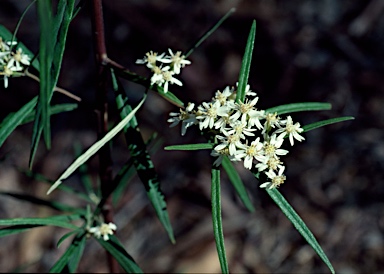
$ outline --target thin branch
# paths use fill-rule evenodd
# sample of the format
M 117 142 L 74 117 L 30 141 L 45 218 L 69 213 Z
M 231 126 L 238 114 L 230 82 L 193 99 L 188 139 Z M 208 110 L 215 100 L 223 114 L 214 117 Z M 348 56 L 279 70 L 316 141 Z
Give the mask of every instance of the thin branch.
M 81 102 L 81 98 L 62 88 L 55 86 L 54 91 L 56 91 L 62 94 L 79 102 Z M 40 82 L 40 81 L 39 77 L 33 74 L 28 71 L 25 71 L 24 75 L 38 82 Z
M 108 106 L 107 93 L 108 89 L 107 84 L 109 70 L 106 64 L 107 55 L 105 42 L 104 19 L 103 17 L 102 0 L 92 0 L 92 17 L 93 39 L 96 55 L 96 63 L 98 67 L 96 99 L 97 103 L 98 137 L 101 138 L 108 132 Z M 109 145 L 105 145 L 99 152 L 99 172 L 101 187 L 102 197 L 105 197 L 113 186 L 112 173 L 112 162 L 111 153 Z M 105 222 L 113 222 L 113 209 L 111 197 L 109 197 L 102 209 L 102 212 Z M 119 266 L 117 262 L 111 254 L 108 252 L 106 253 L 110 271 L 112 273 L 119 273 Z

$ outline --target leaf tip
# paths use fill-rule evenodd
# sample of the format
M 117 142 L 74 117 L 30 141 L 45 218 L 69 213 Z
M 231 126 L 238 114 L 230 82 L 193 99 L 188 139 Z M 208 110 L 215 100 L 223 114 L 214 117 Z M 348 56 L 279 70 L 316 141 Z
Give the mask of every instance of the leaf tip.
M 63 182 L 61 180 L 57 180 L 49 189 L 46 194 L 46 195 L 50 195 L 53 191 L 54 190 Z

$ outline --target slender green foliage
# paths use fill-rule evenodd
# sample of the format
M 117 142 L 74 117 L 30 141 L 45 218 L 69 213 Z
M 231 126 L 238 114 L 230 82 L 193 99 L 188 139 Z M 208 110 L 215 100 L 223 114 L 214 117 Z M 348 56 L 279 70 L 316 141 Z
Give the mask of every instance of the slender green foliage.
M 229 273 L 228 265 L 226 255 L 225 249 L 223 229 L 222 225 L 221 208 L 220 184 L 220 169 L 213 167 L 211 173 L 212 171 L 211 186 L 211 196 L 212 212 L 213 228 L 214 236 L 222 273 Z
M 241 69 L 239 75 L 238 85 L 236 97 L 236 102 L 240 103 L 244 102 L 246 91 L 246 87 L 248 83 L 248 81 L 252 57 L 253 50 L 256 31 L 256 21 L 254 20 L 251 27 L 248 38 L 242 63 Z

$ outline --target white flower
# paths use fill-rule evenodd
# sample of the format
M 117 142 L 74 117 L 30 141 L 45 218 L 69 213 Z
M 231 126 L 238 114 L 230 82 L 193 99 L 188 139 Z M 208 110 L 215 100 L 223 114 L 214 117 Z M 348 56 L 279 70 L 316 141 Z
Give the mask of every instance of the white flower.
M 17 68 L 13 66 L 9 65 L 11 64 L 9 62 L 8 64 L 3 66 L 3 70 L 4 71 L 0 72 L 0 75 L 3 75 L 4 77 L 4 87 L 7 88 L 8 86 L 8 78 L 13 75 L 13 73 L 17 71 Z
M 230 128 L 225 128 L 225 129 L 221 131 L 226 132 L 226 135 L 235 134 L 240 135 L 238 136 L 242 139 L 246 139 L 245 135 L 250 136 L 254 136 L 255 134 L 251 132 L 256 130 L 257 129 L 248 128 L 246 123 L 241 122 L 241 121 L 236 120 L 230 123 Z
M 218 116 L 228 116 L 228 108 L 225 106 L 220 106 L 220 101 L 216 101 L 212 103 L 203 102 L 202 105 L 198 106 L 198 112 L 196 116 L 196 119 L 200 120 L 199 125 L 200 130 L 204 129 L 205 128 L 213 128 L 213 127 Z
M 278 158 L 278 155 L 285 155 L 289 152 L 287 150 L 281 149 L 280 148 L 284 140 L 284 139 L 279 136 L 278 138 L 276 134 L 273 134 L 270 139 L 269 141 L 265 141 L 264 143 L 264 147 L 265 155 L 269 158 L 273 158 L 271 157 Z
M 22 49 L 20 48 L 15 52 L 17 53 L 12 53 L 12 56 L 9 61 L 10 66 L 15 66 L 18 72 L 23 70 L 23 68 L 21 65 L 21 64 L 29 66 L 30 64 L 30 57 L 27 55 L 22 53 Z
M 226 105 L 228 98 L 229 100 L 231 96 L 234 95 L 234 90 L 228 86 L 222 91 L 224 92 L 220 92 L 219 90 L 215 93 L 215 97 L 214 98 L 219 101 L 222 106 L 225 105 Z
M 170 59 L 163 59 L 162 62 L 165 63 L 171 63 L 172 68 L 174 73 L 176 74 L 180 74 L 180 69 L 184 67 L 187 65 L 191 64 L 191 61 L 187 60 L 186 60 L 184 55 L 180 55 L 183 53 L 180 51 L 178 51 L 174 54 L 171 49 L 168 49 L 170 56 L 166 56 Z
M 241 122 L 245 123 L 246 121 L 247 123 L 247 119 L 250 112 L 258 101 L 258 97 L 255 97 L 250 103 L 247 98 L 243 104 L 242 102 L 238 103 L 235 103 L 234 106 L 235 113 L 231 115 L 231 119 L 236 120 L 241 117 Z
M 294 140 L 292 139 L 295 139 L 300 142 L 303 140 L 305 140 L 305 138 L 298 133 L 301 133 L 303 130 L 304 129 L 300 127 L 300 123 L 296 122 L 298 123 L 293 124 L 293 122 L 291 116 L 288 116 L 286 120 L 281 121 L 281 124 L 286 126 L 285 127 L 285 128 L 278 129 L 275 133 L 282 133 L 278 136 L 282 138 L 288 134 L 289 139 L 290 143 L 293 147 L 294 143 Z
M 276 170 L 283 167 L 282 163 L 278 157 L 265 157 L 264 160 L 256 164 L 256 168 L 257 168 L 259 172 L 263 171 L 267 169 L 272 170 Z
M 145 57 L 142 59 L 138 59 L 136 60 L 136 64 L 147 64 L 145 65 L 149 68 L 152 68 L 157 65 L 156 64 L 157 60 L 158 61 L 162 62 L 167 59 L 165 59 L 162 57 L 166 54 L 164 53 L 163 53 L 160 55 L 159 56 L 157 52 L 149 51 L 151 52 L 147 52 Z
M 181 109 L 180 108 L 180 113 L 171 112 L 169 115 L 170 115 L 170 117 L 167 121 L 171 123 L 170 127 L 173 127 L 177 125 L 181 120 L 182 124 L 181 131 L 181 135 L 184 136 L 188 127 L 192 125 L 197 123 L 196 115 L 192 112 L 194 107 L 194 103 L 188 103 L 188 105 L 185 109 L 185 111 Z
M 104 242 L 109 240 L 109 235 L 113 235 L 114 233 L 113 231 L 117 229 L 117 226 L 113 223 L 109 222 L 111 223 L 105 224 L 107 223 L 103 223 L 99 226 L 93 227 L 88 229 L 88 232 L 92 234 L 97 238 L 103 237 Z
M 266 188 L 268 187 L 270 189 L 279 187 L 282 183 L 283 184 L 286 179 L 286 177 L 283 173 L 285 169 L 284 165 L 279 171 L 277 175 L 273 170 L 269 170 L 269 171 L 265 173 L 268 177 L 271 180 L 260 185 L 260 188 Z
M 275 128 L 275 126 L 279 127 L 280 125 L 280 120 L 281 120 L 279 116 L 278 116 L 276 112 L 274 113 L 268 113 L 265 115 L 265 119 L 264 128 L 262 132 L 263 134 L 268 131 L 272 128 Z
M 163 70 L 164 88 L 163 86 L 164 92 L 165 93 L 169 92 L 168 91 L 168 87 L 169 83 L 172 84 L 176 84 L 180 86 L 182 86 L 183 85 L 181 81 L 173 77 L 173 76 L 175 73 L 173 71 Z
M 221 143 L 214 148 L 216 151 L 222 150 L 228 147 L 229 151 L 229 155 L 235 156 L 237 153 L 237 148 L 239 148 L 243 145 L 242 144 L 240 141 L 240 136 L 236 134 L 232 134 L 224 136 L 217 135 L 216 137 Z M 222 133 L 226 134 L 225 132 Z
M 263 110 L 259 110 L 251 109 L 248 113 L 249 118 L 248 121 L 249 126 L 253 127 L 255 124 L 258 129 L 262 129 L 263 127 L 261 123 L 260 124 L 260 120 L 265 118 L 265 111 Z
M 263 145 L 260 141 L 260 137 L 258 137 L 253 141 L 252 141 L 250 145 L 242 145 L 240 150 L 239 151 L 239 155 L 244 158 L 244 167 L 248 169 L 252 168 L 253 159 L 255 159 L 259 161 L 264 161 L 266 157 L 262 154 L 264 154 L 263 149 Z

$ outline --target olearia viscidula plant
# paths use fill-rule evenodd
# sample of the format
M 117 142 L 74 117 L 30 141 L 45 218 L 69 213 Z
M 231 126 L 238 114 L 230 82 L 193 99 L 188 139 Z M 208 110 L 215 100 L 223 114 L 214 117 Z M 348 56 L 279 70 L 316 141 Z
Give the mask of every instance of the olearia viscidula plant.
M 353 119 L 349 117 L 335 118 L 303 126 L 293 120 L 290 113 L 303 111 L 326 110 L 331 108 L 330 104 L 313 102 L 295 103 L 264 109 L 256 107 L 260 96 L 251 90 L 248 80 L 257 23 L 253 22 L 246 46 L 238 82 L 215 93 L 211 100 L 197 106 L 192 103 L 185 104 L 170 91 L 173 85 L 182 86 L 181 76 L 183 68 L 192 64 L 188 57 L 207 38 L 233 13 L 233 8 L 220 20 L 187 52 L 172 50 L 159 54 L 155 51 L 148 51 L 143 58 L 135 61 L 136 65 L 144 65 L 153 73 L 149 78 L 136 74 L 117 62 L 109 58 L 105 47 L 104 26 L 101 0 L 91 0 L 93 37 L 96 54 L 95 58 L 98 69 L 96 94 L 97 102 L 98 140 L 83 152 L 77 143 L 73 147 L 78 158 L 55 180 L 51 180 L 31 170 L 40 139 L 44 139 L 45 146 L 50 149 L 50 116 L 74 110 L 81 104 L 87 105 L 81 98 L 58 85 L 58 79 L 64 54 L 69 25 L 87 1 L 59 0 L 54 14 L 50 0 L 33 0 L 23 13 L 13 33 L 0 24 L 0 74 L 5 88 L 12 88 L 9 78 L 26 76 L 38 82 L 40 87 L 39 94 L 15 112 L 8 114 L 0 124 L 0 147 L 17 127 L 30 122 L 34 123 L 32 135 L 29 165 L 30 170 L 22 171 L 27 175 L 50 185 L 47 195 L 57 189 L 87 203 L 85 207 L 78 207 L 21 193 L 2 191 L 2 195 L 58 210 L 63 214 L 44 217 L 0 219 L 0 237 L 25 232 L 36 227 L 53 226 L 69 229 L 57 243 L 58 249 L 65 240 L 73 238 L 65 252 L 52 266 L 50 272 L 76 272 L 88 239 L 94 238 L 106 251 L 110 272 L 119 273 L 119 265 L 126 272 L 139 273 L 143 272 L 118 239 L 119 229 L 115 222 L 112 208 L 121 198 L 129 180 L 136 174 L 144 185 L 148 198 L 171 242 L 176 243 L 167 209 L 166 201 L 151 157 L 156 141 L 155 137 L 145 141 L 141 134 L 136 114 L 147 98 L 146 94 L 150 91 L 156 92 L 169 102 L 179 108 L 179 112 L 171 112 L 168 121 L 171 127 L 181 124 L 181 135 L 185 135 L 189 127 L 196 126 L 207 139 L 207 143 L 167 146 L 165 150 L 187 150 L 210 149 L 212 160 L 211 194 L 213 231 L 222 273 L 229 273 L 225 250 L 223 228 L 221 216 L 220 169 L 224 169 L 244 205 L 252 212 L 254 208 L 243 183 L 232 162 L 242 162 L 244 168 L 253 173 L 260 186 L 274 201 L 334 274 L 334 269 L 316 239 L 300 217 L 280 193 L 277 188 L 290 179 L 285 176 L 286 166 L 282 157 L 289 152 L 281 147 L 286 143 L 292 144 L 303 141 L 305 132 L 325 125 Z M 33 53 L 17 39 L 17 31 L 26 12 L 36 3 L 40 30 L 40 44 L 38 53 Z M 122 132 L 125 137 L 130 156 L 115 176 L 111 174 L 113 138 Z M 132 107 L 120 79 L 128 80 L 143 85 L 146 89 L 143 98 L 136 106 Z M 107 102 L 109 89 L 113 90 L 116 108 L 120 114 L 120 119 L 109 129 Z M 87 161 L 95 155 L 100 157 L 99 183 L 93 182 L 87 170 Z M 84 191 L 76 191 L 62 183 L 78 170 Z M 51 99 L 55 91 L 76 101 L 76 103 L 51 105 Z

